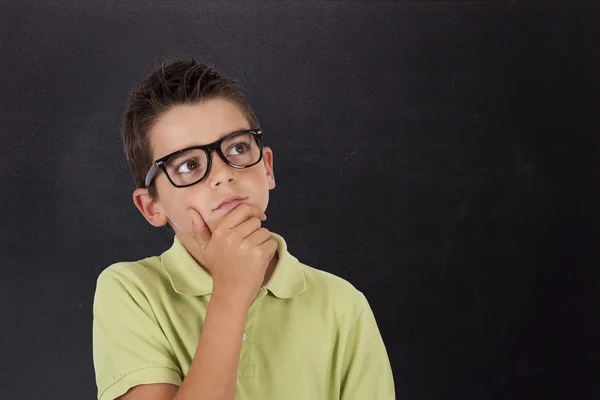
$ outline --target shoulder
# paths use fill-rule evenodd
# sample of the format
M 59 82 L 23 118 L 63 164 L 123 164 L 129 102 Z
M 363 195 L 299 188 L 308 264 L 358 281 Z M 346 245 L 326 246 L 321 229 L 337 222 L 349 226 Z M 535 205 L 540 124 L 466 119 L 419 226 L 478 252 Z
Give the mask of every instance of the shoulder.
M 151 281 L 160 278 L 162 268 L 161 257 L 155 256 L 136 261 L 126 261 L 114 263 L 103 270 L 98 277 L 98 280 L 116 280 L 121 281 L 124 283 L 139 283 L 147 281 Z
M 305 276 L 307 293 L 312 297 L 318 298 L 321 302 L 325 302 L 336 310 L 338 314 L 346 314 L 350 319 L 354 319 L 364 310 L 367 305 L 366 299 L 363 293 L 357 289 L 354 285 L 345 279 L 329 272 L 301 264 Z
M 101 300 L 106 301 L 116 301 L 123 296 L 145 298 L 146 302 L 152 294 L 159 292 L 169 284 L 169 280 L 162 266 L 161 257 L 156 256 L 136 261 L 126 261 L 113 264 L 104 269 L 97 278 L 96 286 L 95 303 Z
M 325 290 L 329 292 L 345 296 L 353 297 L 361 294 L 361 292 L 356 289 L 350 282 L 343 278 L 326 271 L 309 266 L 305 264 L 301 264 L 307 284 L 307 286 L 311 286 L 318 289 Z

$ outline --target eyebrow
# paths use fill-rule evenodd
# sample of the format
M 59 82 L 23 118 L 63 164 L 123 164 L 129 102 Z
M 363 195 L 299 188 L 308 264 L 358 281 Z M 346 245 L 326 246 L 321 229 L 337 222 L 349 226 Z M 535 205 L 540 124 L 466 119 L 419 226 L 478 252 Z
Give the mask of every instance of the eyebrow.
M 201 144 L 197 142 L 192 143 L 187 145 L 179 150 L 185 149 L 192 147 L 204 146 L 212 144 L 221 140 L 225 137 L 232 134 L 243 131 L 245 131 L 253 128 L 242 128 L 221 134 L 218 138 L 212 142 L 208 143 Z

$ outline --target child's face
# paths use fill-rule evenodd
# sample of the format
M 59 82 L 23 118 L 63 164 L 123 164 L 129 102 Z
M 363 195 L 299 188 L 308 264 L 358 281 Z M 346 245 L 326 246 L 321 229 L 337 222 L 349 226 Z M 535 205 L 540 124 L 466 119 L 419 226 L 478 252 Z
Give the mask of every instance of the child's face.
M 272 150 L 264 146 L 263 151 L 263 160 L 254 166 L 243 169 L 236 169 L 226 164 L 215 151 L 211 154 L 212 165 L 208 174 L 202 181 L 189 187 L 179 188 L 173 186 L 163 172 L 157 174 L 154 181 L 158 195 L 157 199 L 151 201 L 147 195 L 141 202 L 150 202 L 142 212 L 152 225 L 161 226 L 169 221 L 177 233 L 184 231 L 188 233 L 192 231 L 189 208 L 198 211 L 211 231 L 216 229 L 227 213 L 232 210 L 228 207 L 216 209 L 225 196 L 240 196 L 244 198 L 242 202 L 258 206 L 264 211 L 268 205 L 269 191 L 275 187 Z M 194 105 L 182 105 L 174 107 L 163 115 L 150 130 L 149 135 L 153 160 L 188 147 L 212 143 L 233 132 L 259 127 L 251 127 L 241 110 L 234 102 L 223 99 L 213 99 Z M 147 193 L 147 189 L 137 189 L 137 193 Z

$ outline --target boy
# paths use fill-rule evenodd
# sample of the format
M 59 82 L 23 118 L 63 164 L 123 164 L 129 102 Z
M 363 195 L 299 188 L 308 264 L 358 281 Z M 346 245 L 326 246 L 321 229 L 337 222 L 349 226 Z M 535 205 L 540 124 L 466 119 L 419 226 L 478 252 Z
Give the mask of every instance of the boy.
M 124 119 L 122 131 L 126 155 L 137 188 L 132 201 L 151 225 L 158 227 L 167 225 L 174 230 L 174 245 L 160 256 L 112 265 L 99 275 L 94 302 L 93 351 L 99 399 L 154 399 L 267 400 L 394 399 L 394 388 L 390 364 L 373 315 L 365 297 L 345 280 L 302 264 L 288 252 L 284 239 L 262 227 L 270 189 L 275 187 L 272 150 L 264 146 L 257 118 L 235 83 L 200 62 L 178 60 L 158 67 L 132 91 Z

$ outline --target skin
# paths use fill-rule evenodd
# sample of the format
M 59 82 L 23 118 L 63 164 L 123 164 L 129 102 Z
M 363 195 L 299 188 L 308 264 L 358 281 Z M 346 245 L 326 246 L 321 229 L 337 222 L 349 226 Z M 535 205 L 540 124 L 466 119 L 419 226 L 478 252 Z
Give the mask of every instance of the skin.
M 212 166 L 209 175 L 198 184 L 184 188 L 174 188 L 162 172 L 158 173 L 153 184 L 157 187 L 158 196 L 152 199 L 145 188 L 134 190 L 133 201 L 138 209 L 151 225 L 159 227 L 170 221 L 178 238 L 192 256 L 213 277 L 213 291 L 195 357 L 181 387 L 168 384 L 151 384 L 135 386 L 120 398 L 127 400 L 147 399 L 160 400 L 175 399 L 179 400 L 194 399 L 234 400 L 238 366 L 244 330 L 249 309 L 260 288 L 269 280 L 277 262 L 277 244 L 270 236 L 269 231 L 260 226 L 266 217 L 264 213 L 268 205 L 269 191 L 275 187 L 273 171 L 273 152 L 267 147 L 263 147 L 263 161 L 250 168 L 236 169 L 226 164 L 216 153 L 212 153 Z M 159 118 L 149 133 L 154 160 L 186 147 L 211 143 L 230 133 L 251 128 L 237 104 L 225 99 L 212 99 L 193 105 L 175 106 Z M 223 198 L 230 195 L 241 196 L 245 198 L 238 206 L 230 210 L 216 209 Z

